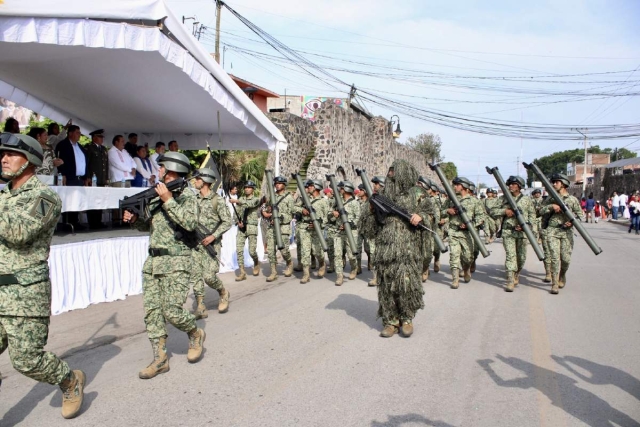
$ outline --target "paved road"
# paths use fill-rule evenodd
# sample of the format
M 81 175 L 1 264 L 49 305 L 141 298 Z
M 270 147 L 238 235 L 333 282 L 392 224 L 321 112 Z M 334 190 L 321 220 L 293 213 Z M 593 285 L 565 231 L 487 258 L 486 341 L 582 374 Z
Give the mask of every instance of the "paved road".
M 140 296 L 53 317 L 49 347 L 88 374 L 84 413 L 74 421 L 65 421 L 59 416 L 61 393 L 57 388 L 33 382 L 10 369 L 7 354 L 0 356 L 0 369 L 6 377 L 0 392 L 0 426 L 72 426 L 126 425 L 145 426 L 467 426 L 640 426 L 640 297 L 639 239 L 616 224 L 587 225 L 605 252 L 596 257 L 578 237 L 567 286 L 557 297 L 548 293 L 549 287 L 541 282 L 544 271 L 531 250 L 521 284 L 512 295 L 502 291 L 504 253 L 500 243 L 490 245 L 491 257 L 481 260 L 473 281 L 451 291 L 447 266 L 426 284 L 425 307 L 415 320 L 416 332 L 412 338 L 378 338 L 380 323 L 376 318 L 376 290 L 366 286 L 369 272 L 337 288 L 327 278 L 302 285 L 289 278 L 265 285 L 263 276 L 238 284 L 225 274 L 232 295 L 231 311 L 223 316 L 212 310 L 204 324 L 208 335 L 204 360 L 192 366 L 186 362 L 187 336 L 171 328 L 168 346 L 172 354 L 170 372 L 150 381 L 139 380 L 136 373 L 150 361 L 151 349 L 144 333 Z M 214 308 L 218 297 L 209 292 L 208 306 Z

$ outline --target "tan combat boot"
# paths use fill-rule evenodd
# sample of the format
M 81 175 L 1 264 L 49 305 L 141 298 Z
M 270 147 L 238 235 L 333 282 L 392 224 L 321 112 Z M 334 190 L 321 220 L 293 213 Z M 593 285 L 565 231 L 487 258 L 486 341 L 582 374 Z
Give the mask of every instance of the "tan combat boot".
M 79 370 L 73 370 L 67 378 L 59 385 L 63 393 L 62 402 L 62 418 L 69 419 L 76 417 L 81 409 L 84 396 L 84 388 L 86 377 L 83 371 Z
M 220 314 L 226 313 L 228 311 L 229 307 L 230 297 L 230 293 L 226 288 L 222 288 L 219 292 L 219 299 L 218 310 Z
M 260 259 L 256 258 L 254 259 L 253 260 L 254 264 L 252 273 L 254 277 L 255 276 L 258 276 L 260 271 L 260 265 L 259 260 Z
M 459 272 L 457 269 L 453 269 L 451 270 L 452 276 L 452 282 L 450 286 L 453 289 L 458 289 L 459 285 Z
M 322 257 L 318 257 L 318 267 L 319 265 L 317 276 L 319 278 L 323 278 L 326 272 L 326 265 L 325 260 L 323 255 Z
M 139 372 L 139 378 L 144 379 L 151 379 L 158 375 L 169 371 L 170 369 L 168 356 L 166 352 L 166 337 L 162 337 L 162 338 L 151 340 L 154 355 L 154 359 L 149 366 Z
M 427 267 L 422 273 L 421 279 L 423 283 L 427 281 L 429 277 L 429 272 L 428 265 Z
M 513 292 L 515 286 L 514 281 L 514 273 L 512 272 L 507 272 L 507 280 L 504 289 L 507 292 Z
M 349 280 L 353 280 L 356 278 L 357 272 L 357 264 L 356 266 L 357 261 L 350 261 L 350 266 L 351 268 L 350 273 L 348 277 Z
M 202 296 L 197 296 L 196 299 L 197 306 L 196 309 L 193 314 L 196 318 L 196 320 L 206 318 L 208 317 L 208 313 L 206 307 L 204 303 L 204 297 Z
M 303 270 L 303 266 L 301 265 L 299 260 L 298 259 L 296 266 L 292 269 L 297 272 L 301 272 Z
M 385 325 L 383 329 L 380 334 L 381 337 L 387 338 L 391 337 L 398 331 L 398 327 L 393 325 Z
M 247 278 L 244 265 L 240 265 L 239 268 L 240 271 L 240 275 L 235 278 L 236 283 L 237 282 L 245 280 Z
M 560 273 L 558 280 L 558 287 L 561 289 L 565 287 L 566 283 L 566 272 L 565 270 L 561 270 Z
M 343 274 L 337 274 L 336 280 L 335 282 L 335 286 L 342 286 L 343 284 Z
M 435 260 L 434 265 L 434 272 L 437 273 L 440 271 L 441 263 L 440 265 L 440 260 L 438 259 L 439 260 Z
M 303 266 L 303 276 L 300 281 L 301 284 L 305 284 L 309 282 L 310 280 L 310 267 L 308 266 Z
M 311 270 L 315 270 L 317 267 L 316 258 L 313 256 L 311 256 L 311 260 L 310 267 Z M 303 269 L 304 271 L 304 268 Z
M 400 329 L 400 333 L 403 337 L 407 338 L 411 336 L 413 333 L 413 326 L 411 322 L 409 321 L 404 321 Z
M 552 287 L 550 291 L 551 294 L 559 294 L 559 287 L 558 280 L 558 276 L 554 275 L 552 277 Z
M 368 282 L 368 286 L 373 287 L 377 286 L 377 273 L 374 269 L 373 274 L 373 276 L 372 280 Z
M 522 270 L 517 270 L 514 275 L 514 286 L 518 286 L 519 282 L 519 278 L 521 271 Z
M 270 274 L 267 278 L 266 280 L 267 282 L 271 282 L 275 281 L 278 275 L 277 274 L 277 265 L 275 264 L 271 264 L 270 266 L 271 270 Z M 289 274 L 289 276 L 286 275 L 286 270 L 284 275 L 288 277 L 292 274 Z
M 552 281 L 551 271 L 549 266 L 545 265 L 545 276 L 543 280 L 544 283 L 551 283 Z
M 290 260 L 286 262 L 286 268 L 284 272 L 283 273 L 285 277 L 291 277 L 291 276 L 293 273 L 293 262 L 290 258 Z M 274 271 L 275 269 L 275 264 L 274 266 Z
M 476 260 L 473 260 L 473 261 L 470 267 L 470 272 L 473 273 L 476 271 Z
M 471 274 L 470 267 L 468 267 L 463 270 L 464 275 L 464 279 L 465 283 L 469 283 L 471 280 Z
M 187 355 L 187 359 L 189 363 L 195 363 L 200 360 L 204 348 L 203 346 L 206 336 L 206 334 L 204 330 L 200 328 L 195 328 L 190 332 L 188 333 L 189 339 L 189 347 Z

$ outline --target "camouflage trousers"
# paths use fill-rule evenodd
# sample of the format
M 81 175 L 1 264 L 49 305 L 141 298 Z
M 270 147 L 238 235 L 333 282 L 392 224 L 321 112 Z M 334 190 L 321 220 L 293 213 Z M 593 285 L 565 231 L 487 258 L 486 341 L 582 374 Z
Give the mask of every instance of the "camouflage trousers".
M 277 264 L 277 252 L 275 234 L 273 228 L 269 228 L 267 232 L 267 252 L 268 258 L 270 265 Z M 284 246 L 284 248 L 280 251 L 285 261 L 288 262 L 292 259 L 289 247 L 290 238 L 290 234 L 282 234 L 282 238 Z M 296 231 L 296 235 L 299 233 Z
M 460 231 L 455 233 L 450 231 L 449 236 L 450 269 L 457 269 L 464 268 L 470 266 L 473 260 L 473 247 L 474 247 L 472 238 L 469 232 L 464 232 Z
M 504 231 L 502 236 L 503 244 L 506 256 L 505 263 L 505 268 L 507 272 L 515 272 L 521 270 L 526 262 L 527 248 L 528 241 L 526 237 L 514 237 L 511 232 Z
M 322 257 L 323 255 L 323 251 L 321 245 L 314 228 L 307 228 L 307 223 L 300 223 L 300 227 L 296 230 L 300 237 L 300 243 L 297 245 L 300 249 L 300 256 L 299 260 L 302 266 L 307 267 L 311 265 L 311 256 Z
M 357 246 L 358 250 L 362 253 L 363 249 L 367 256 L 372 269 L 375 268 L 373 264 L 373 259 L 375 252 L 375 239 L 366 238 L 361 234 L 358 235 Z
M 244 251 L 245 241 L 249 238 L 249 253 L 255 265 L 258 263 L 257 248 L 257 227 L 253 226 L 252 228 L 256 230 L 256 234 L 253 233 L 243 232 L 238 229 L 236 240 L 237 261 L 239 266 L 244 266 Z M 251 226 L 247 226 L 248 228 Z
M 191 275 L 187 272 L 179 271 L 167 274 L 154 276 L 149 273 L 143 273 L 143 304 L 145 312 L 145 323 L 148 336 L 152 340 L 167 336 L 166 321 L 170 323 L 181 331 L 188 332 L 196 327 L 195 316 L 183 308 L 189 292 Z
M 192 255 L 194 260 L 193 275 L 193 285 L 194 295 L 197 297 L 204 297 L 205 293 L 204 284 L 217 291 L 221 291 L 224 287 L 224 286 L 221 280 L 217 275 L 219 268 L 219 262 L 218 258 L 212 258 L 208 253 L 204 247 L 199 246 L 197 250 L 192 251 Z M 214 245 L 217 254 L 220 254 L 220 245 Z
M 495 236 L 495 235 L 497 231 L 497 225 L 495 220 L 487 215 L 486 217 L 485 215 L 485 226 L 484 230 L 485 234 L 486 237 L 490 237 Z
M 572 251 L 574 243 L 572 229 L 570 229 L 562 232 L 552 233 L 547 234 L 548 245 L 551 256 L 551 271 L 553 276 L 556 277 L 562 273 L 567 273 L 570 264 Z
M 58 385 L 69 375 L 70 371 L 69 365 L 52 353 L 43 350 L 48 338 L 49 318 L 45 317 L 0 316 L 0 354 L 9 348 L 9 356 L 13 366 L 17 371 L 28 377 L 40 382 L 44 382 L 54 385 Z
M 551 260 L 552 256 L 551 254 L 551 250 L 549 246 L 549 237 L 547 234 L 547 230 L 541 230 L 541 234 L 542 246 L 544 253 L 545 257 L 544 262 L 545 267 L 545 271 L 551 271 Z
M 422 254 L 423 260 L 422 271 L 427 271 L 433 258 L 435 242 L 433 237 L 433 233 L 429 231 L 424 230 L 419 232 L 422 233 Z
M 337 233 L 336 229 L 332 227 L 328 227 L 326 230 L 326 237 L 328 250 L 327 251 L 328 258 L 330 263 L 333 263 L 333 261 L 335 257 L 335 251 L 334 240 Z
M 342 231 L 336 234 L 334 238 L 334 269 L 336 274 L 342 274 L 344 269 L 343 260 L 343 253 L 345 253 L 350 263 L 356 263 L 356 257 L 352 252 L 348 243 L 346 232 Z M 357 243 L 357 231 L 352 229 L 352 236 Z

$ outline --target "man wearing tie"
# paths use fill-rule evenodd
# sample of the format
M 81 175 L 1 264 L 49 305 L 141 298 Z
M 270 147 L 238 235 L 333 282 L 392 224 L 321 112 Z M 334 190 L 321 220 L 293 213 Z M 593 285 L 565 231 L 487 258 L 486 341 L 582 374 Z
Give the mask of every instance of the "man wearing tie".
M 81 135 L 80 128 L 75 125 L 70 125 L 67 130 L 68 136 L 57 145 L 55 149 L 56 158 L 62 159 L 64 163 L 58 167 L 58 171 L 63 177 L 63 184 L 67 186 L 85 186 L 87 159 L 85 150 L 78 142 Z M 86 228 L 78 223 L 78 212 L 67 212 L 68 223 L 72 225 L 76 230 L 83 230 Z

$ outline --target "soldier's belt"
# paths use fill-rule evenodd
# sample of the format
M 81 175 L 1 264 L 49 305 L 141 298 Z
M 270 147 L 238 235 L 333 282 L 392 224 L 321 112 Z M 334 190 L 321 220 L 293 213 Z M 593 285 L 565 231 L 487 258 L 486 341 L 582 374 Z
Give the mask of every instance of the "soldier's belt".
M 4 274 L 0 275 L 0 286 L 4 285 L 19 284 L 19 282 L 16 276 L 12 274 Z
M 176 248 L 176 249 L 154 248 L 149 248 L 148 252 L 151 257 L 164 256 L 169 256 L 167 255 L 174 256 L 181 255 L 184 253 L 188 253 L 191 251 L 188 249 Z

